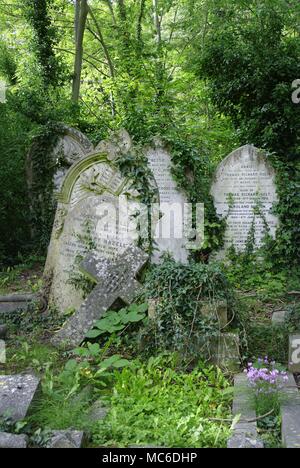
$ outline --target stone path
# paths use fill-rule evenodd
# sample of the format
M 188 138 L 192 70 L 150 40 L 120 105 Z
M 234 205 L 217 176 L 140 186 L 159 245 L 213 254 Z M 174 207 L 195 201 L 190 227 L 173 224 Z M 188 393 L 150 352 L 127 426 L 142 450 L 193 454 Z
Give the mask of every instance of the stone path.
M 300 448 L 300 393 L 297 387 L 294 376 L 291 374 L 289 374 L 289 379 L 285 386 L 283 393 L 283 402 L 281 407 L 282 425 L 282 432 L 283 446 L 286 448 Z

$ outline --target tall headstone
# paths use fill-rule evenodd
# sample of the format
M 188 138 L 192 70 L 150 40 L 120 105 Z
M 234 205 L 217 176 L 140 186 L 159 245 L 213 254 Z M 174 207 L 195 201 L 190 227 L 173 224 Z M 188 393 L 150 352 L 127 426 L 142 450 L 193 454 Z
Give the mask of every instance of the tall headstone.
M 277 200 L 275 180 L 275 172 L 264 152 L 251 145 L 246 145 L 231 153 L 219 166 L 216 172 L 211 191 L 214 201 L 217 213 L 222 218 L 227 217 L 227 227 L 225 235 L 225 244 L 223 250 L 218 254 L 220 258 L 224 257 L 226 251 L 233 246 L 238 253 L 245 250 L 253 226 L 255 231 L 255 248 L 260 248 L 266 233 L 274 237 L 278 223 L 278 218 L 272 213 L 272 209 Z
M 157 224 L 155 237 L 156 247 L 152 260 L 156 263 L 160 263 L 162 254 L 169 252 L 175 260 L 186 264 L 188 260 L 188 252 L 186 245 L 185 233 L 183 228 L 183 224 L 185 216 L 185 207 L 188 202 L 186 195 L 178 188 L 176 183 L 172 174 L 172 166 L 171 155 L 159 139 L 155 139 L 151 147 L 147 148 L 146 153 L 149 166 L 152 172 L 158 188 L 160 203 L 160 210 L 161 216 L 160 220 Z M 175 219 L 175 209 L 177 212 L 177 219 Z M 170 235 L 168 235 L 168 223 L 170 230 Z
M 102 258 L 115 259 L 137 241 L 138 235 L 135 229 L 135 224 L 131 222 L 130 214 L 135 205 L 138 194 L 132 187 L 132 181 L 123 177 L 113 160 L 117 155 L 111 152 L 103 153 L 95 152 L 82 159 L 71 167 L 64 180 L 58 199 L 59 200 L 44 275 L 45 281 L 49 286 L 49 300 L 62 312 L 70 308 L 78 310 L 83 301 L 83 292 L 77 289 L 71 279 L 74 272 L 80 266 L 76 264 L 76 259 L 84 258 L 89 251 L 94 251 Z

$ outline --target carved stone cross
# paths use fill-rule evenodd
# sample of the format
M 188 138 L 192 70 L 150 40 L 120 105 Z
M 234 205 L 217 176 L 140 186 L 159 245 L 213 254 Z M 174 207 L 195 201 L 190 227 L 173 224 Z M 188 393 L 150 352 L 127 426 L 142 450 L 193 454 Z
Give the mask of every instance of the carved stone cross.
M 92 253 L 88 255 L 81 265 L 81 270 L 87 275 L 94 280 L 97 284 L 91 293 L 83 303 L 77 312 L 69 319 L 58 333 L 53 338 L 52 343 L 68 349 L 78 345 L 83 341 L 88 331 L 92 329 L 95 322 L 119 299 L 123 300 L 126 304 L 130 304 L 133 300 L 141 286 L 136 277 L 148 260 L 148 255 L 136 246 L 130 246 L 125 252 L 116 259 L 112 260 L 105 258 L 98 258 Z

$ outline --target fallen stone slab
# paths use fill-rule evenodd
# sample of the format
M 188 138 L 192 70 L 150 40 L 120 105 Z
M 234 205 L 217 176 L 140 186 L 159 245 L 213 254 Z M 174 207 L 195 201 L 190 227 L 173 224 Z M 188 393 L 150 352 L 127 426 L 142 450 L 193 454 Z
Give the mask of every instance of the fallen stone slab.
M 68 430 L 62 431 L 52 431 L 52 437 L 47 444 L 45 448 L 58 449 L 78 449 L 82 447 L 84 440 L 84 432 L 80 431 Z
M 288 375 L 289 378 L 282 392 L 283 396 L 282 397 L 281 413 L 282 421 L 282 440 L 284 448 L 300 448 L 300 394 L 296 384 L 295 377 L 291 374 Z
M 0 296 L 0 313 L 11 313 L 15 312 L 19 310 L 26 310 L 30 304 L 31 303 L 36 300 L 36 296 L 33 294 L 16 294 L 12 295 Z
M 34 397 L 39 387 L 40 379 L 33 375 L 20 375 L 9 375 L 0 376 L 0 416 L 11 418 L 12 422 L 16 422 L 25 418 Z
M 257 422 L 246 422 L 256 419 L 256 413 L 253 404 L 253 400 L 250 389 L 248 387 L 247 375 L 243 374 L 239 374 L 235 376 L 235 383 L 234 390 L 235 388 L 233 407 L 233 417 L 240 415 L 240 420 L 235 426 L 232 437 L 228 441 L 227 447 L 232 449 L 259 448 L 264 448 L 262 441 L 258 439 Z
M 28 437 L 25 435 L 17 435 L 8 433 L 0 432 L 0 449 L 23 449 L 27 448 L 28 442 Z

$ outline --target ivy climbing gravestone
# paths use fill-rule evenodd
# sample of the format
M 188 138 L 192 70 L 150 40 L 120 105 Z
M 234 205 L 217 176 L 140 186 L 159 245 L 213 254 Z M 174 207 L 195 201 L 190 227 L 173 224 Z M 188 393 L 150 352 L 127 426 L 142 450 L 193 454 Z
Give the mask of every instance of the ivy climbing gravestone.
M 162 254 L 169 252 L 175 260 L 183 263 L 187 263 L 188 257 L 188 251 L 186 247 L 187 240 L 185 236 L 184 222 L 188 200 L 185 194 L 178 188 L 175 180 L 172 174 L 172 166 L 171 155 L 160 140 L 157 137 L 146 151 L 149 167 L 152 172 L 158 188 L 160 203 L 160 209 L 161 217 L 156 226 L 155 237 L 156 249 L 154 252 L 152 260 L 156 263 L 160 263 Z
M 55 195 L 60 191 L 64 177 L 71 166 L 94 149 L 93 145 L 85 135 L 78 130 L 62 124 L 56 124 L 55 126 L 45 129 L 45 133 L 35 138 L 27 156 L 26 166 L 28 190 L 30 200 L 31 222 L 32 227 L 31 232 L 32 239 L 45 243 L 45 239 L 49 238 L 57 203 Z
M 115 162 L 117 153 L 106 148 L 106 153 L 97 151 L 88 155 L 72 166 L 65 178 L 58 199 L 58 204 L 45 270 L 44 279 L 49 288 L 48 295 L 50 303 L 55 305 L 59 311 L 63 312 L 71 308 L 78 310 L 83 302 L 83 296 L 82 285 L 84 281 L 80 274 L 80 264 L 87 254 L 92 251 L 102 258 L 115 259 L 125 252 L 128 246 L 136 244 L 138 237 L 138 233 L 131 215 L 139 195 L 132 186 L 132 181 L 122 176 Z
M 274 238 L 279 219 L 272 213 L 272 209 L 277 200 L 275 180 L 275 172 L 267 158 L 264 152 L 251 145 L 246 145 L 231 153 L 219 166 L 216 172 L 211 191 L 214 201 L 217 213 L 222 218 L 226 218 L 227 225 L 224 248 L 218 255 L 221 259 L 232 245 L 238 253 L 246 250 L 248 242 L 254 241 L 253 249 L 261 248 L 266 232 Z

